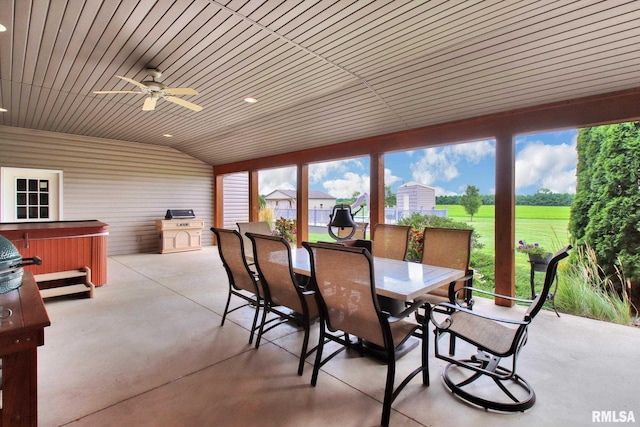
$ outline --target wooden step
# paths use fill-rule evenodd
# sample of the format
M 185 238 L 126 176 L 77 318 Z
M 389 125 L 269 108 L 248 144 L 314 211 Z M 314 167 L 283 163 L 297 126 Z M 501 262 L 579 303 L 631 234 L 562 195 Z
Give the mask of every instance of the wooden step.
M 91 271 L 89 267 L 85 267 L 75 270 L 64 271 L 34 275 L 43 298 L 48 298 L 58 296 L 82 293 L 87 293 L 90 298 L 93 298 L 95 285 L 91 282 Z

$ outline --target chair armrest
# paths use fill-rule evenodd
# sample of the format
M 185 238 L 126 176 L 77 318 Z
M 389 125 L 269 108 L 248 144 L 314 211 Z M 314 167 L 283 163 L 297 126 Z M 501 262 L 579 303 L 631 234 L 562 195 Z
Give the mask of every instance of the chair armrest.
M 516 298 L 504 295 L 491 292 L 471 287 L 462 287 L 464 288 L 460 288 L 457 292 L 459 292 L 465 290 L 469 290 L 472 292 L 476 292 L 508 300 L 519 302 L 531 303 L 533 301 L 529 299 Z
M 481 313 L 458 306 L 453 304 L 447 303 L 441 303 L 436 306 L 442 306 L 454 311 L 458 311 L 467 313 L 474 316 L 480 317 L 502 323 L 517 325 L 526 325 L 531 322 L 521 320 L 502 318 L 497 317 Z M 431 320 L 438 329 L 447 329 L 452 322 L 450 314 L 443 323 L 448 323 L 444 326 L 435 320 L 433 315 L 434 311 L 431 311 Z
M 389 323 L 393 323 L 402 320 L 407 317 L 415 311 L 429 302 L 423 300 L 417 299 L 410 305 L 404 310 L 400 313 L 394 316 L 389 315 L 388 319 Z
M 469 280 L 474 278 L 473 274 L 468 274 L 464 276 L 451 282 L 451 284 L 456 283 L 468 281 Z M 466 288 L 470 289 L 474 289 L 471 287 L 466 287 Z

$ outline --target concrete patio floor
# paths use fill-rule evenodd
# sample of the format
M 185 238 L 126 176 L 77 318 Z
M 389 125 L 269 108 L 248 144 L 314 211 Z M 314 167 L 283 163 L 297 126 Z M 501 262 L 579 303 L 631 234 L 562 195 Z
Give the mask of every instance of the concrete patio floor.
M 66 298 L 45 301 L 52 325 L 45 329 L 45 345 L 39 348 L 39 426 L 374 426 L 380 423 L 386 366 L 375 360 L 344 352 L 323 367 L 316 388 L 311 388 L 312 357 L 308 359 L 303 377 L 296 374 L 302 332 L 286 324 L 266 334 L 259 350 L 247 343 L 253 311 L 247 308 L 231 314 L 222 328 L 220 322 L 228 291 L 227 278 L 215 246 L 198 251 L 169 254 L 143 254 L 109 257 L 107 285 L 97 288 L 93 299 Z M 594 411 L 617 415 L 631 413 L 640 424 L 640 328 L 626 327 L 563 314 L 559 319 L 552 311 L 542 311 L 531 326 L 529 340 L 519 359 L 518 372 L 533 385 L 538 399 L 534 407 L 524 413 L 504 414 L 484 411 L 458 400 L 444 386 L 440 377 L 445 363 L 434 358 L 431 334 L 430 387 L 425 387 L 415 378 L 392 405 L 391 426 L 574 426 L 599 425 L 592 422 Z M 498 307 L 488 300 L 480 300 L 473 309 L 520 317 L 524 309 Z M 419 365 L 420 353 L 417 348 L 399 361 L 397 379 Z

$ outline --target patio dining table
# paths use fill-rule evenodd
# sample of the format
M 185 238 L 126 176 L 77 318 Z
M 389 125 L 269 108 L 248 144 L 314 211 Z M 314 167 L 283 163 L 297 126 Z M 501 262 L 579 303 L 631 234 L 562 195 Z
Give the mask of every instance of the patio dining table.
M 373 257 L 376 294 L 382 309 L 392 315 L 396 315 L 405 309 L 405 303 L 413 300 L 429 292 L 464 276 L 465 271 L 412 262 L 379 257 Z M 305 248 L 297 248 L 291 251 L 292 270 L 297 274 L 311 277 L 311 269 L 309 253 Z M 396 357 L 400 358 L 417 345 L 416 339 L 410 339 L 396 351 Z M 247 256 L 247 262 L 253 262 L 252 256 Z
M 376 291 L 377 295 L 402 302 L 413 301 L 418 297 L 464 276 L 465 271 L 429 265 L 408 261 L 404 261 L 373 256 L 373 259 Z M 305 248 L 292 249 L 292 263 L 294 272 L 301 275 L 310 276 L 311 272 L 309 253 Z

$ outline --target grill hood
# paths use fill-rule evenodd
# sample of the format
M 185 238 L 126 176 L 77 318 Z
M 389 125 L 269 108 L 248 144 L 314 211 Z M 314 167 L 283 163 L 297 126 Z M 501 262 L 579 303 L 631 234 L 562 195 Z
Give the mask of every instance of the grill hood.
M 23 269 L 24 266 L 41 264 L 41 259 L 37 257 L 23 259 L 16 247 L 6 238 L 0 235 L 0 293 L 4 293 L 20 287 L 22 283 Z

